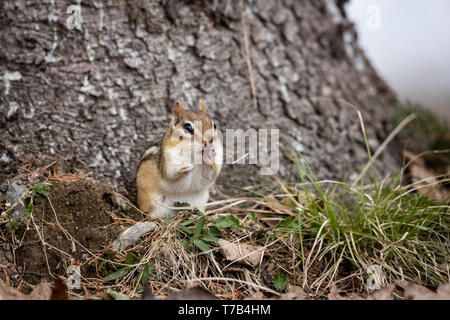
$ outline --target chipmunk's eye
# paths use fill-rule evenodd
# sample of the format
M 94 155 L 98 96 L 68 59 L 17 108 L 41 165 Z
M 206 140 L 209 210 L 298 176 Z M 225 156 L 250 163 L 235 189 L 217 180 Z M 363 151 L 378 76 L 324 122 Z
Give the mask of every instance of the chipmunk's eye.
M 192 135 L 194 134 L 194 130 L 190 123 L 185 123 L 187 124 L 184 124 L 183 128 Z
M 218 129 L 217 128 L 216 124 L 214 122 L 214 130 Z

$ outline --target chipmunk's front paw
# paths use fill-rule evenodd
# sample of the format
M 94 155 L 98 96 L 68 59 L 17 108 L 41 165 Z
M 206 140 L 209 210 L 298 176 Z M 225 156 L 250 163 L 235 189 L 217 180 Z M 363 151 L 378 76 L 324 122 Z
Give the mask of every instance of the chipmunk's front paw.
M 190 164 L 188 165 L 186 165 L 180 168 L 179 173 L 180 177 L 181 176 L 185 175 L 194 170 L 194 165 Z

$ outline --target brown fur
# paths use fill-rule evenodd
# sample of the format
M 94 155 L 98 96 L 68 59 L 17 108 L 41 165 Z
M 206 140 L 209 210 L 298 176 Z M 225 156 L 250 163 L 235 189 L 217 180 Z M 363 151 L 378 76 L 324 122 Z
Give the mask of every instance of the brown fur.
M 136 179 L 137 191 L 137 202 L 138 206 L 141 210 L 145 212 L 149 212 L 153 210 L 153 206 L 151 204 L 151 195 L 155 194 L 159 192 L 159 184 L 157 183 L 161 178 L 159 169 L 158 164 L 156 159 L 153 159 L 142 162 L 138 170 Z
M 141 159 L 138 165 L 138 172 L 139 170 L 141 165 L 145 162 L 151 160 L 155 160 L 158 164 L 160 160 L 160 153 L 161 147 L 162 146 L 158 145 L 159 150 L 157 154 L 153 153 L 144 154 L 144 155 Z
M 212 122 L 210 118 L 207 114 L 206 106 L 203 101 L 200 101 L 200 105 L 202 110 L 184 110 L 184 109 L 180 101 L 177 101 L 174 106 L 173 111 L 174 115 L 177 117 L 177 121 L 176 126 L 183 126 L 186 122 L 190 122 L 193 124 L 196 122 L 202 122 L 202 133 L 212 128 Z M 172 128 L 170 128 L 168 133 L 172 133 L 170 132 Z
M 198 121 L 202 123 L 202 131 L 203 133 L 208 130 L 212 128 L 213 124 L 210 118 L 207 114 L 202 111 L 185 110 L 185 118 L 184 123 L 189 122 L 193 124 Z

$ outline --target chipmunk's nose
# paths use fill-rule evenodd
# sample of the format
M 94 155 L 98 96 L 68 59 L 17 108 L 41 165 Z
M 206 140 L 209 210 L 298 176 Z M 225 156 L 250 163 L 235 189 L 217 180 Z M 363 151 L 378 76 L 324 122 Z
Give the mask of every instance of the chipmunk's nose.
M 203 144 L 205 147 L 209 144 L 212 144 L 214 141 L 214 137 L 210 137 L 212 138 L 209 138 L 209 140 L 207 139 L 203 139 Z

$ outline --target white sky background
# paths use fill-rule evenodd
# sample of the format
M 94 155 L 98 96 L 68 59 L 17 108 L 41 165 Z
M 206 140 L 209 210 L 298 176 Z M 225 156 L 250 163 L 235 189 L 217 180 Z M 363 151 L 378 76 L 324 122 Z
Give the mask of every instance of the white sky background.
M 351 0 L 345 8 L 350 19 L 356 24 L 359 42 L 379 74 L 388 82 L 402 100 L 406 98 L 420 102 L 436 111 L 440 115 L 445 116 L 450 123 L 450 0 Z M 377 5 L 380 10 L 380 29 L 372 29 L 367 26 L 367 21 L 369 17 L 367 10 L 370 5 Z

